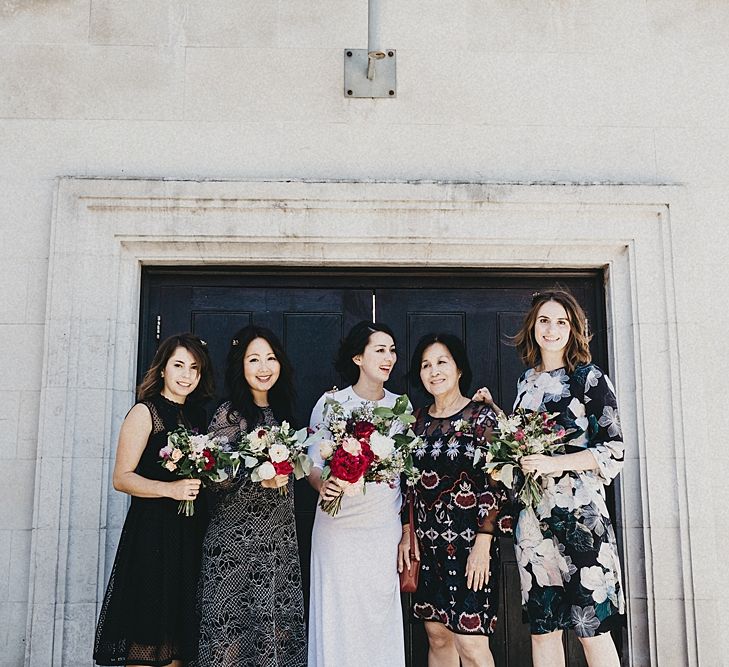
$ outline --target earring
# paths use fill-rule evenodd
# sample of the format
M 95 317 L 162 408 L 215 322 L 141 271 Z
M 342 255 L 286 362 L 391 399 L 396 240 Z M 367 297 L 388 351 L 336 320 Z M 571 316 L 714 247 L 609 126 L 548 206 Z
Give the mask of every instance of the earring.
M 164 378 L 164 371 L 161 371 L 161 377 Z

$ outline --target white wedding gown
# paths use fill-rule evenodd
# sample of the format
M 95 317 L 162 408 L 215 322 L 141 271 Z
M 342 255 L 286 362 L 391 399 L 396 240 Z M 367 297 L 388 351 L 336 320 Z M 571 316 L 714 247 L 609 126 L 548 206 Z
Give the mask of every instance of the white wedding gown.
M 317 506 L 312 538 L 308 657 L 308 667 L 405 667 L 402 612 L 397 567 L 397 549 L 402 532 L 399 515 L 401 498 L 399 486 L 392 488 L 385 484 L 367 483 L 365 494 L 343 497 L 339 513 L 333 518 Z M 325 399 L 328 395 L 341 403 L 347 413 L 365 402 L 349 388 L 321 396 L 312 412 L 310 428 L 317 429 L 322 425 Z M 308 449 L 316 467 L 323 468 L 323 463 L 316 443 Z M 377 404 L 391 407 L 398 396 L 385 390 L 385 397 Z

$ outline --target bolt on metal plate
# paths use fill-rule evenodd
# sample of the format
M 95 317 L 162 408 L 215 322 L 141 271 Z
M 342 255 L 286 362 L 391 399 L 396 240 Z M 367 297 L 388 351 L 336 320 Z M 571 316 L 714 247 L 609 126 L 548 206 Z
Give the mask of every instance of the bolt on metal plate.
M 396 49 L 387 49 L 383 51 L 375 51 L 370 54 L 367 49 L 344 49 L 344 96 L 352 98 L 396 98 Z

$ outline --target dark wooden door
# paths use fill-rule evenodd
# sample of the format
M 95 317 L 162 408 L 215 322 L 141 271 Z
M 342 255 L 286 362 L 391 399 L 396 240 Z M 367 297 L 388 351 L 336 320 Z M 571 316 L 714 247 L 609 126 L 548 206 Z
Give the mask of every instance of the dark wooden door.
M 388 271 L 217 270 L 150 269 L 144 272 L 141 314 L 139 370 L 140 376 L 151 360 L 159 340 L 179 331 L 192 331 L 206 340 L 216 367 L 216 384 L 221 391 L 223 369 L 230 338 L 237 329 L 251 322 L 269 327 L 280 337 L 296 369 L 297 403 L 295 413 L 300 426 L 308 423 L 310 409 L 322 392 L 334 385 L 344 386 L 331 365 L 340 339 L 355 322 L 373 317 L 390 325 L 397 336 L 398 363 L 388 385 L 389 390 L 409 393 L 415 405 L 423 405 L 428 398 L 412 391 L 406 376 L 412 350 L 419 337 L 434 330 L 455 333 L 465 340 L 474 372 L 474 386 L 489 385 L 500 405 L 508 410 L 515 396 L 515 380 L 523 369 L 508 338 L 514 334 L 531 302 L 532 293 L 559 284 L 571 289 L 585 308 L 593 331 L 592 349 L 596 362 L 606 367 L 606 339 L 602 276 L 599 272 L 531 272 L 509 273 L 431 270 L 426 272 Z M 497 665 L 513 667 L 531 665 L 528 627 L 521 622 L 519 583 L 511 542 L 502 539 L 502 587 L 500 621 L 491 643 Z M 296 486 L 296 510 L 302 569 L 307 601 L 310 540 L 316 497 L 306 482 L 301 480 Z M 422 624 L 410 621 L 404 613 L 408 664 L 415 667 L 427 665 L 427 642 Z M 582 653 L 574 637 L 567 640 L 571 666 L 585 665 Z

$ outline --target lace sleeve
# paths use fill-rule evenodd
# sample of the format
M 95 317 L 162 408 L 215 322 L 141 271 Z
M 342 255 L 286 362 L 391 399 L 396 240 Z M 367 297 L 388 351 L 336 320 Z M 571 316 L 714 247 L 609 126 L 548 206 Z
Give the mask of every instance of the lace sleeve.
M 208 428 L 208 433 L 218 438 L 227 440 L 229 448 L 235 447 L 242 431 L 246 429 L 246 422 L 236 411 L 232 411 L 230 401 L 219 406 L 213 416 Z M 213 484 L 208 488 L 215 493 L 226 493 L 238 487 L 248 475 L 247 470 L 241 466 L 236 477 L 231 476 L 232 471 L 228 471 L 230 476 L 224 481 Z

